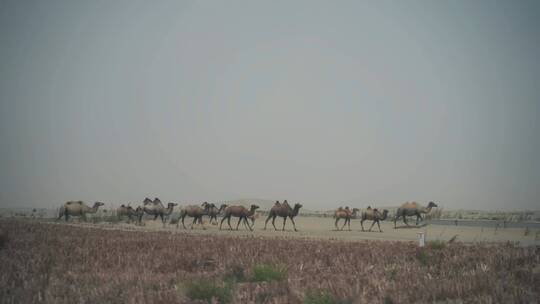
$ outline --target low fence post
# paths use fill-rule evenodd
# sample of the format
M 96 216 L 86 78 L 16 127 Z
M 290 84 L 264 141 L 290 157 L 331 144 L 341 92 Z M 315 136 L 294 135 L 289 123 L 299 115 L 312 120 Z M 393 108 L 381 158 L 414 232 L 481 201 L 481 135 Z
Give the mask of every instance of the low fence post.
M 417 233 L 418 235 L 419 247 L 424 247 L 425 245 L 425 233 L 423 232 L 419 232 Z

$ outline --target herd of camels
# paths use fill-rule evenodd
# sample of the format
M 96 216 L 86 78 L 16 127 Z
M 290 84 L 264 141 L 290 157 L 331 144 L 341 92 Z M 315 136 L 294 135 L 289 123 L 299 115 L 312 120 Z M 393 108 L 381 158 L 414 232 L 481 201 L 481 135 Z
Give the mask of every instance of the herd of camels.
M 187 229 L 184 222 L 186 217 L 192 218 L 191 229 L 199 222 L 204 230 L 203 216 L 208 216 L 210 223 L 218 224 L 217 215 L 223 215 L 218 228 L 221 230 L 225 219 L 230 230 L 233 230 L 231 223 L 231 217 L 239 218 L 235 229 L 238 230 L 241 223 L 252 232 L 255 224 L 257 205 L 251 205 L 249 209 L 243 206 L 222 204 L 219 208 L 213 203 L 204 202 L 200 205 L 190 205 L 182 208 L 176 221 L 177 229 L 181 221 L 183 228 Z M 151 199 L 145 198 L 143 205 L 135 208 L 130 206 L 122 205 L 117 209 L 116 215 L 120 218 L 127 217 L 129 222 L 134 220 L 141 225 L 143 214 L 153 215 L 155 221 L 159 216 L 164 226 L 167 218 L 178 204 L 170 202 L 166 208 L 159 198 Z M 368 231 L 372 230 L 376 223 L 381 233 L 380 222 L 387 219 L 389 211 L 385 209 L 381 211 L 376 208 L 369 207 L 360 214 L 358 208 L 340 207 L 334 212 L 336 230 L 343 230 L 346 224 L 350 232 L 350 219 L 360 219 L 362 231 L 364 231 L 363 221 L 372 220 L 372 224 Z M 295 232 L 297 230 L 294 219 L 298 214 L 302 205 L 298 203 L 291 207 L 285 199 L 282 204 L 277 200 L 268 213 L 264 228 L 265 231 L 268 223 L 272 218 L 272 225 L 276 231 L 275 220 L 278 216 L 284 219 L 282 230 L 283 232 L 288 217 L 292 223 Z M 91 208 L 82 201 L 67 201 L 59 210 L 58 220 L 64 217 L 67 222 L 70 216 L 79 216 L 86 220 L 86 214 L 92 214 L 97 212 L 99 207 L 105 204 L 101 202 L 95 202 Z M 403 218 L 404 223 L 408 226 L 407 217 L 416 215 L 416 226 L 422 219 L 422 214 L 427 214 L 438 205 L 430 201 L 426 207 L 414 202 L 406 202 L 398 208 L 394 218 L 394 227 L 397 227 L 396 223 L 399 218 Z M 344 222 L 340 229 L 338 223 L 342 218 Z

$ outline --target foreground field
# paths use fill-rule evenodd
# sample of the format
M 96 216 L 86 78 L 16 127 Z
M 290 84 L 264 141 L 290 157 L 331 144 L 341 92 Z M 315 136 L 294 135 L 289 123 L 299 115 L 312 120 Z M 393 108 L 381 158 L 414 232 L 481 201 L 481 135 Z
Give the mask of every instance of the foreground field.
M 8 238 L 0 252 L 0 302 L 5 303 L 198 303 L 196 299 L 213 298 L 214 301 L 237 303 L 398 303 L 445 301 L 516 303 L 535 303 L 540 295 L 540 247 L 517 247 L 510 245 L 472 245 L 433 243 L 421 250 L 412 242 L 315 240 L 283 238 L 241 237 L 222 235 L 131 231 L 99 229 L 16 220 L 1 220 L 0 229 L 7 231 Z

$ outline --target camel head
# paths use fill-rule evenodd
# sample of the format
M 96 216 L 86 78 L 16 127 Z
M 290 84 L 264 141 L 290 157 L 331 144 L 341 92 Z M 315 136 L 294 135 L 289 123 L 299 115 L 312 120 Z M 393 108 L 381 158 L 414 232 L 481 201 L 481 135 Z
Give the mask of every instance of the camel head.
M 297 210 L 298 210 L 304 206 L 299 203 L 297 203 L 294 205 L 294 209 Z
M 173 208 L 178 205 L 177 203 L 169 202 L 167 207 L 172 209 Z
M 381 220 L 385 220 L 388 216 L 389 211 L 386 209 L 384 209 L 382 213 L 382 215 Z
M 221 211 L 228 207 L 228 205 L 226 204 L 222 204 L 220 207 L 218 212 L 221 213 Z
M 102 202 L 97 201 L 97 202 L 94 203 L 94 207 L 98 207 L 106 205 Z
M 429 208 L 438 207 L 437 204 L 436 204 L 432 201 L 429 202 L 427 207 Z
M 259 206 L 254 204 L 252 204 L 250 210 L 253 211 L 254 211 L 259 208 Z
M 147 197 L 146 197 L 143 202 L 144 206 L 145 205 L 152 203 L 152 200 Z
M 210 206 L 210 204 L 209 203 L 205 201 L 206 202 L 204 202 L 200 205 L 205 208 L 208 206 L 209 208 Z

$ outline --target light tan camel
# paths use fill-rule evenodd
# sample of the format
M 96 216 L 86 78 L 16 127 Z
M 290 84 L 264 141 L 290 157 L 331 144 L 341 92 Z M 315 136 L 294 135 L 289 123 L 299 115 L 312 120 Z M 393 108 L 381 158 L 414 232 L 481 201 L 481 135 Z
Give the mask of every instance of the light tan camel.
M 431 211 L 433 207 L 439 207 L 434 202 L 430 201 L 426 207 L 422 206 L 415 202 L 406 202 L 397 210 L 396 215 L 394 221 L 395 227 L 396 229 L 396 223 L 399 218 L 402 217 L 405 224 L 408 226 L 410 225 L 407 222 L 407 216 L 416 216 L 416 226 L 422 218 L 421 214 L 426 214 Z
M 335 223 L 336 230 L 342 230 L 347 223 L 348 225 L 348 230 L 351 231 L 350 226 L 350 220 L 352 219 L 356 219 L 359 209 L 357 208 L 353 208 L 352 212 L 347 205 L 345 208 L 339 207 L 335 212 L 334 217 L 336 218 Z M 344 223 L 341 228 L 341 229 L 338 228 L 338 223 L 340 219 L 344 219 Z
M 67 222 L 69 216 L 79 216 L 86 221 L 86 214 L 92 214 L 97 212 L 99 207 L 105 204 L 101 202 L 95 202 L 93 207 L 89 207 L 82 201 L 68 201 L 60 208 L 59 213 L 59 217 L 56 219 L 58 220 L 64 216 Z
M 180 216 L 182 224 L 184 229 L 187 229 L 184 223 L 184 221 L 186 216 L 193 217 L 194 219 L 191 225 L 191 229 L 193 229 L 193 225 L 198 221 L 202 226 L 203 230 L 206 229 L 203 224 L 202 219 L 203 216 L 208 214 L 209 212 L 210 205 L 206 202 L 205 202 L 201 205 L 203 206 L 191 205 L 183 207 L 180 213 Z M 176 229 L 177 227 L 178 229 L 180 220 L 179 220 L 176 225 Z
M 385 209 L 384 209 L 382 213 L 377 209 L 373 209 L 369 206 L 363 213 L 362 211 L 361 219 L 361 223 L 362 231 L 364 231 L 363 221 L 368 220 L 372 220 L 373 222 L 369 229 L 370 233 L 375 223 L 377 223 L 380 232 L 382 232 L 379 221 L 383 221 L 386 220 L 389 211 Z
M 230 222 L 231 216 L 238 217 L 239 219 L 237 225 L 236 230 L 238 230 L 239 225 L 242 220 L 244 221 L 244 225 L 248 227 L 250 231 L 253 231 L 252 227 L 248 224 L 247 218 L 251 216 L 256 212 L 254 211 L 260 207 L 256 205 L 251 205 L 250 209 L 249 210 L 243 206 L 230 206 L 226 208 L 224 212 L 224 216 L 221 221 L 220 226 L 220 231 L 222 227 L 222 223 L 226 220 L 225 219 L 229 220 L 227 222 L 230 228 L 230 230 L 233 230 L 231 225 Z
M 294 220 L 293 218 L 297 216 L 300 208 L 303 206 L 299 203 L 295 204 L 294 208 L 291 208 L 286 199 L 281 205 L 278 200 L 274 206 L 270 209 L 269 214 L 265 222 L 264 230 L 266 230 L 267 223 L 272 217 L 272 224 L 277 232 L 275 221 L 276 217 L 279 216 L 284 218 L 282 231 L 284 231 L 285 226 L 287 217 L 289 217 L 292 223 L 293 223 L 294 231 L 297 231 Z

